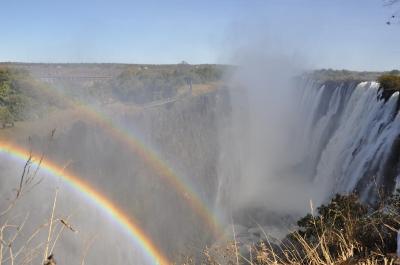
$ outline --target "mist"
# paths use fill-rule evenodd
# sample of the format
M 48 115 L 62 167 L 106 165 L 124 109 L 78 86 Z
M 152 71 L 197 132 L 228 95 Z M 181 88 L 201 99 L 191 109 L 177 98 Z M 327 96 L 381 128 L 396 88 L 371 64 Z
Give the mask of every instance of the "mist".
M 221 159 L 219 163 L 220 203 L 233 212 L 247 209 L 260 208 L 271 213 L 281 214 L 296 215 L 305 213 L 310 207 L 310 200 L 315 199 L 312 190 L 310 178 L 295 174 L 293 168 L 296 162 L 296 154 L 300 147 L 296 137 L 300 127 L 298 108 L 299 102 L 297 96 L 298 81 L 300 77 L 308 68 L 307 62 L 304 57 L 283 47 L 279 48 L 279 44 L 267 37 L 260 37 L 260 34 L 251 36 L 252 29 L 244 32 L 244 44 L 232 50 L 231 59 L 237 67 L 235 72 L 229 78 L 230 93 L 232 102 L 231 128 L 225 130 L 220 138 L 222 143 Z
M 227 34 L 220 57 L 226 64 L 191 64 L 184 61 L 172 65 L 130 64 L 57 64 L 5 63 L 0 65 L 0 84 L 5 88 L 1 95 L 0 166 L 0 214 L 11 205 L 12 211 L 0 215 L 0 228 L 13 224 L 2 236 L 11 241 L 15 232 L 18 236 L 11 245 L 29 249 L 16 259 L 16 263 L 24 263 L 24 258 L 32 254 L 32 262 L 43 264 L 49 254 L 54 254 L 59 264 L 155 264 L 153 257 L 160 253 L 172 261 L 187 264 L 187 260 L 201 261 L 205 252 L 231 240 L 240 243 L 239 252 L 249 255 L 247 247 L 265 243 L 264 232 L 282 240 L 295 225 L 296 220 L 332 198 L 335 193 L 348 194 L 356 192 L 362 202 L 372 206 L 380 194 L 376 187 L 381 185 L 384 195 L 393 193 L 400 167 L 398 135 L 400 131 L 399 92 L 384 93 L 376 81 L 381 73 L 325 70 L 312 70 L 314 65 L 309 58 L 309 52 L 295 48 L 296 44 L 285 41 L 287 36 L 275 37 L 265 24 L 250 25 L 239 22 Z M 113 216 L 89 193 L 76 188 L 62 176 L 65 171 L 86 183 L 119 209 L 127 219 L 133 220 L 154 248 L 153 254 L 137 235 L 128 233 L 117 216 Z M 91 42 L 81 46 L 79 39 L 71 52 L 89 61 L 98 54 L 97 48 L 90 52 Z M 8 144 L 35 155 L 32 159 L 16 159 Z M 40 162 L 42 158 L 60 168 L 58 176 Z M 49 225 L 55 235 L 49 240 Z M 54 213 L 55 224 L 48 223 Z M 318 65 L 325 65 L 322 55 Z M 43 251 L 49 243 L 55 246 Z M 28 239 L 32 233 L 36 235 L 33 240 Z
M 152 85 L 143 90 L 143 81 L 138 82 L 135 76 L 156 80 L 160 66 L 105 66 L 59 65 L 55 68 L 43 66 L 31 70 L 36 78 L 42 78 L 57 90 L 56 97 L 66 109 L 59 113 L 44 114 L 44 121 L 32 123 L 24 133 L 15 135 L 13 140 L 57 163 L 89 183 L 136 220 L 145 232 L 167 256 L 174 258 L 181 252 L 197 257 L 205 246 L 214 244 L 215 240 L 206 221 L 186 199 L 192 191 L 212 214 L 218 217 L 222 230 L 232 222 L 254 226 L 253 219 L 265 226 L 277 227 L 284 233 L 292 221 L 277 226 L 285 217 L 295 218 L 309 211 L 310 200 L 320 202 L 310 175 L 302 174 L 296 169 L 307 149 L 298 141 L 304 119 L 299 107 L 298 79 L 308 67 L 303 57 L 280 46 L 279 42 L 252 34 L 250 29 L 238 44 L 228 48 L 230 60 L 234 66 L 224 73 L 222 89 L 192 97 L 187 95 L 188 86 L 185 81 L 176 96 L 171 91 L 159 99 L 165 92 Z M 103 215 L 96 205 L 85 203 L 87 199 L 65 185 L 59 180 L 55 182 L 46 176 L 46 181 L 30 194 L 30 199 L 21 203 L 20 211 L 32 210 L 37 214 L 31 218 L 38 223 L 49 216 L 50 202 L 56 188 L 60 191 L 58 210 L 64 216 L 71 215 L 71 223 L 80 233 L 69 233 L 56 252 L 60 261 L 66 261 L 71 252 L 78 261 L 85 243 L 94 238 L 88 251 L 87 259 L 91 262 L 140 263 L 147 258 L 136 254 L 142 250 L 132 244 L 120 227 Z M 183 194 L 167 181 L 164 172 L 157 171 L 158 165 L 147 161 L 136 148 L 132 148 L 129 143 L 132 139 L 139 142 L 167 166 L 188 190 Z M 23 164 L 10 164 L 14 171 L 2 184 L 2 195 L 17 185 L 15 178 Z M 138 88 L 139 94 L 125 94 L 125 82 Z M 175 72 L 184 74 L 193 66 L 177 65 Z M 84 109 L 94 110 L 98 118 L 94 119 Z M 119 252 L 115 254 L 110 246 L 117 243 Z M 87 74 L 89 79 L 70 78 Z M 51 139 L 47 136 L 54 128 L 56 133 Z M 76 102 L 85 108 L 74 108 Z M 134 104 L 126 100 L 132 96 Z M 103 81 L 109 74 L 113 78 Z M 155 72 L 147 75 L 149 68 Z M 29 201 L 34 202 L 34 207 L 30 207 Z M 152 105 L 161 101 L 161 105 Z M 45 233 L 38 241 L 46 237 Z
M 49 243 L 49 253 L 56 253 L 56 261 L 65 264 L 80 264 L 85 262 L 107 264 L 122 264 L 127 261 L 136 263 L 145 264 L 153 262 L 141 250 L 126 231 L 95 204 L 83 194 L 77 194 L 76 190 L 57 177 L 48 174 L 43 170 L 33 165 L 28 167 L 29 173 L 24 176 L 33 179 L 32 185 L 28 184 L 10 213 L 2 212 L 1 221 L 7 223 L 11 226 L 16 225 L 15 229 L 4 229 L 3 240 L 16 237 L 12 243 L 15 249 L 14 262 L 40 262 L 43 256 L 35 254 L 46 246 L 42 243 L 47 241 L 51 216 L 54 215 L 52 233 Z M 1 154 L 2 172 L 7 178 L 2 178 L 0 182 L 1 186 L 1 198 L 4 203 L 2 210 L 15 199 L 15 194 L 9 187 L 17 187 L 25 162 L 12 160 Z M 10 259 L 4 253 L 4 262 Z M 114 246 L 111 252 L 110 245 Z M 37 174 L 33 173 L 38 169 Z

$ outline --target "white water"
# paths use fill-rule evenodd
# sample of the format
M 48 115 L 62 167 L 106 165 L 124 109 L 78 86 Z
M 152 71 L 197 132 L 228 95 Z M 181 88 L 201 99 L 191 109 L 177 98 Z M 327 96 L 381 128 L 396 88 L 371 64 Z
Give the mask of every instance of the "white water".
M 359 84 L 339 83 L 321 86 L 309 80 L 304 86 L 289 88 L 281 95 L 287 96 L 289 90 L 290 98 L 282 98 L 280 108 L 263 107 L 268 104 L 268 98 L 261 95 L 256 101 L 249 100 L 248 108 L 244 111 L 233 103 L 234 112 L 243 113 L 232 118 L 232 136 L 225 144 L 226 153 L 231 154 L 231 161 L 235 161 L 229 166 L 225 156 L 220 167 L 220 196 L 231 205 L 235 205 L 233 211 L 255 206 L 274 212 L 301 214 L 309 210 L 311 199 L 315 205 L 325 202 L 336 193 L 347 193 L 357 190 L 364 201 L 372 202 L 375 198 L 378 188 L 384 187 L 387 191 L 393 190 L 397 174 L 397 158 L 389 164 L 395 141 L 400 132 L 400 115 L 396 114 L 396 109 L 399 93 L 394 93 L 386 102 L 380 97 L 379 84 L 375 82 L 364 82 Z M 251 95 L 246 98 L 252 99 L 260 90 L 247 89 L 246 93 Z M 278 130 L 274 127 L 277 117 L 282 128 Z M 270 137 L 253 145 L 253 139 Z M 230 184 L 230 192 L 225 190 L 226 183 Z M 245 111 L 249 116 L 247 121 L 243 120 Z M 234 173 L 224 169 L 235 168 Z M 258 111 L 257 115 L 253 115 L 254 109 Z M 258 159 L 253 159 L 255 153 Z
M 323 188 L 322 200 L 335 193 L 348 193 L 357 189 L 365 200 L 371 191 L 373 195 L 381 185 L 392 185 L 384 182 L 383 176 L 387 161 L 394 141 L 399 134 L 400 128 L 399 115 L 394 114 L 399 95 L 397 91 L 385 104 L 384 99 L 379 99 L 379 84 L 375 82 L 369 83 L 365 82 L 358 84 L 352 93 L 343 93 L 344 87 L 336 87 L 329 101 L 328 112 L 317 120 L 312 126 L 312 141 L 309 145 L 323 151 L 314 156 L 316 160 L 316 173 L 313 178 L 316 185 Z M 340 101 L 345 101 L 342 107 L 338 108 Z M 318 111 L 310 114 L 319 115 Z M 324 86 L 321 91 L 327 90 Z

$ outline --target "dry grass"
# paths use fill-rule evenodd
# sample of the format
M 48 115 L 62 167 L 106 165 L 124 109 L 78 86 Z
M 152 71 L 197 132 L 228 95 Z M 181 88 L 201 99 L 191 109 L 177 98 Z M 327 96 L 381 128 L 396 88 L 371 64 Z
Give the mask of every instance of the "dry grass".
M 258 265 L 330 265 L 337 264 L 350 265 L 361 264 L 365 265 L 392 264 L 400 264 L 399 260 L 395 254 L 387 251 L 393 251 L 390 246 L 400 227 L 399 210 L 400 200 L 396 199 L 394 204 L 393 202 L 378 210 L 365 212 L 363 207 L 355 201 L 353 195 L 348 197 L 342 196 L 336 197 L 331 204 L 319 209 L 319 215 L 308 215 L 300 221 L 307 221 L 307 225 L 303 225 L 300 229 L 292 232 L 277 244 L 272 244 L 267 232 L 264 230 L 264 239 L 249 246 L 249 251 L 245 255 L 240 253 L 239 248 L 240 243 L 236 239 L 233 232 L 233 239 L 223 245 L 216 245 L 211 248 L 206 248 L 201 259 L 196 260 L 192 259 L 180 264 L 191 265 L 199 264 L 206 265 L 223 265 L 228 264 L 235 265 L 239 264 Z
M 17 207 L 21 200 L 37 186 L 41 183 L 42 179 L 38 175 L 39 169 L 43 156 L 39 157 L 34 167 L 33 162 L 37 159 L 31 156 L 26 162 L 19 180 L 19 184 L 15 190 L 14 196 L 2 210 L 0 207 L 0 265 L 8 264 L 12 265 L 39 264 L 55 264 L 55 260 L 52 254 L 63 233 L 67 229 L 76 232 L 68 222 L 69 217 L 66 218 L 56 217 L 55 213 L 56 209 L 58 190 L 55 191 L 52 207 L 49 216 L 46 221 L 37 225 L 32 224 L 29 212 L 22 216 L 17 213 Z M 26 227 L 29 222 L 29 227 L 34 227 L 29 229 Z M 84 256 L 81 263 L 84 264 Z M 42 241 L 41 238 L 47 238 Z
M 197 261 L 192 258 L 187 258 L 186 261 L 178 264 L 185 265 L 194 265 L 198 264 L 205 265 L 234 265 L 238 264 L 259 265 L 332 265 L 337 264 L 350 265 L 357 264 L 374 265 L 383 264 L 388 265 L 395 264 L 399 264 L 396 256 L 392 255 L 384 255 L 381 253 L 375 253 L 368 257 L 362 258 L 356 257 L 355 253 L 360 250 L 355 246 L 354 242 L 348 242 L 342 234 L 340 237 L 340 251 L 333 255 L 329 249 L 328 241 L 325 234 L 320 237 L 318 244 L 314 245 L 309 243 L 296 233 L 297 244 L 294 243 L 286 245 L 282 242 L 282 245 L 278 251 L 270 247 L 264 242 L 260 242 L 249 248 L 249 257 L 246 257 L 239 253 L 237 248 L 238 242 L 232 241 L 223 246 L 214 246 L 213 249 L 206 248 L 203 253 L 203 258 Z
M 264 237 L 262 241 L 249 245 L 247 253 L 243 254 L 240 248 L 242 244 L 237 240 L 234 226 L 232 226 L 232 240 L 204 249 L 200 258 L 183 257 L 177 264 L 186 265 L 238 265 L 242 264 L 255 265 L 332 265 L 336 264 L 347 265 L 381 265 L 400 264 L 395 254 L 390 252 L 393 248 L 389 246 L 400 227 L 400 195 L 397 194 L 386 201 L 373 211 L 360 204 L 354 195 L 335 197 L 329 205 L 318 207 L 318 214 L 310 214 L 298 221 L 300 228 L 277 243 L 273 243 L 267 232 L 263 230 Z M 65 231 L 77 233 L 69 221 L 69 217 L 65 218 L 57 217 L 56 213 L 58 190 L 54 194 L 52 206 L 47 221 L 27 231 L 26 224 L 30 222 L 29 213 L 22 216 L 13 213 L 16 207 L 22 198 L 41 182 L 41 178 L 37 174 L 43 156 L 38 158 L 39 166 L 33 167 L 33 162 L 36 158 L 30 157 L 26 162 L 12 200 L 4 209 L 0 209 L 0 265 L 23 265 L 37 263 L 51 265 L 55 264 L 53 253 L 57 244 Z M 87 242 L 81 258 L 81 265 L 85 265 L 85 259 L 88 251 L 93 242 L 94 238 Z M 46 240 L 37 240 L 44 237 Z
M 400 227 L 400 195 L 398 194 L 379 205 L 378 209 L 372 211 L 359 203 L 354 195 L 335 197 L 329 205 L 318 208 L 318 213 L 308 215 L 299 221 L 300 229 L 294 231 L 278 243 L 272 243 L 267 232 L 263 230 L 264 236 L 263 240 L 250 245 L 246 254 L 240 249 L 241 244 L 236 237 L 236 231 L 232 225 L 232 231 L 233 237 L 230 241 L 204 249 L 200 258 L 185 257 L 177 264 L 186 265 L 200 264 L 205 265 L 237 265 L 241 264 L 258 265 L 326 265 L 340 264 L 345 265 L 361 264 L 365 265 L 392 264 L 400 264 L 397 257 L 393 253 L 393 239 Z M 57 244 L 65 231 L 77 232 L 69 222 L 69 217 L 65 218 L 57 217 L 56 212 L 58 189 L 54 194 L 52 206 L 46 221 L 37 225 L 32 229 L 27 229 L 28 222 L 32 228 L 29 212 L 22 216 L 15 213 L 16 207 L 23 197 L 34 189 L 42 180 L 38 175 L 40 162 L 44 157 L 35 158 L 31 156 L 26 162 L 11 201 L 0 212 L 0 265 L 8 264 L 12 265 L 39 264 L 54 264 L 53 253 Z M 81 265 L 85 265 L 85 260 L 88 251 L 93 242 L 94 238 L 87 242 L 81 258 Z M 33 166 L 36 158 L 38 166 Z

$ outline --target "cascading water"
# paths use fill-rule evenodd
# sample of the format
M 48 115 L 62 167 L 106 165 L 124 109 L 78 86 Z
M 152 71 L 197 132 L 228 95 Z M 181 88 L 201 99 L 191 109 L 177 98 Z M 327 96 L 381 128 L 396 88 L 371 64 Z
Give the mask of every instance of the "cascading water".
M 321 153 L 319 157 L 314 178 L 315 183 L 322 183 L 326 190 L 327 195 L 335 192 L 344 193 L 355 191 L 359 192 L 363 200 L 373 202 L 375 196 L 368 196 L 377 194 L 378 189 L 382 188 L 388 192 L 393 190 L 397 171 L 390 170 L 391 167 L 397 167 L 398 158 L 393 161 L 390 156 L 396 151 L 394 144 L 400 133 L 400 119 L 397 111 L 399 92 L 394 93 L 387 101 L 382 97 L 378 82 L 361 82 L 351 93 L 347 93 L 343 96 L 340 92 L 342 86 L 336 87 L 329 101 L 328 113 L 316 121 L 313 127 L 329 128 L 330 134 L 327 140 L 320 140 L 314 143 L 320 146 Z M 331 103 L 342 100 L 346 102 L 340 109 L 331 108 Z M 329 88 L 321 87 L 322 93 Z M 330 116 L 329 112 L 333 109 L 334 114 Z
M 251 101 L 260 91 L 260 87 L 246 90 L 246 96 L 249 100 L 247 107 L 233 105 L 230 133 L 224 132 L 221 154 L 226 154 L 220 160 L 220 173 L 219 208 L 229 208 L 228 212 L 239 213 L 237 219 L 243 220 L 243 212 L 248 216 L 248 208 L 258 208 L 252 212 L 262 216 L 257 221 L 267 224 L 276 213 L 281 215 L 290 214 L 299 215 L 309 210 L 309 200 L 317 205 L 325 202 L 336 193 L 358 192 L 364 201 L 373 203 L 380 192 L 389 193 L 395 189 L 399 163 L 399 154 L 400 116 L 398 112 L 398 91 L 385 99 L 377 82 L 333 81 L 319 82 L 309 79 L 305 82 L 301 81 L 291 88 L 286 88 L 279 102 L 281 106 L 269 106 L 268 92 L 259 94 L 261 98 Z M 278 117 L 280 129 L 273 127 Z M 235 98 L 235 92 L 230 95 Z

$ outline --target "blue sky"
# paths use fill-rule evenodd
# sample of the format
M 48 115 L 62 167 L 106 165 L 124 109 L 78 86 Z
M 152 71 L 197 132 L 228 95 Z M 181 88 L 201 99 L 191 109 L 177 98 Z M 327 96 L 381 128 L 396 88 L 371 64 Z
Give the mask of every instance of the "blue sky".
M 185 60 L 191 63 L 230 63 L 230 53 L 234 53 L 240 43 L 267 39 L 269 44 L 282 49 L 285 53 L 299 55 L 314 67 L 345 68 L 359 70 L 383 70 L 400 68 L 400 25 L 387 26 L 385 22 L 394 10 L 383 6 L 383 0 L 197 0 L 133 1 L 123 0 L 15 0 L 9 1 L 1 0 L 0 11 L 0 61 L 49 62 L 111 62 L 134 63 L 175 63 Z

